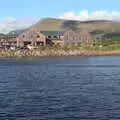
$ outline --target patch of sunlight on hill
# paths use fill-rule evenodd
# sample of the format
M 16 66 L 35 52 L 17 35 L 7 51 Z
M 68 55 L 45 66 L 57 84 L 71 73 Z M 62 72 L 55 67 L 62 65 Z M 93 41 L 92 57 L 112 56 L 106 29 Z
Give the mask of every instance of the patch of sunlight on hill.
M 48 18 L 50 19 L 43 19 L 41 20 L 32 27 L 36 27 L 37 29 L 44 30 L 60 30 L 60 26 L 63 21 L 64 20 L 56 19 L 52 19 Z

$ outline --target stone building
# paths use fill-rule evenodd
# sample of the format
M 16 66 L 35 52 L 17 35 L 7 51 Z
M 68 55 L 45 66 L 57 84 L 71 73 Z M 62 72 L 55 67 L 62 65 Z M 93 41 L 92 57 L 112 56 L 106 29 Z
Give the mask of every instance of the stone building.
M 1 47 L 7 45 L 8 42 L 6 38 L 6 35 L 1 34 L 0 37 L 0 45 Z
M 46 40 L 46 44 L 63 44 L 63 36 L 64 32 L 62 31 L 39 31 L 45 36 Z
M 71 30 L 69 30 L 65 32 L 64 35 L 64 43 L 71 44 L 76 44 L 87 45 L 91 45 L 92 44 L 92 40 L 91 35 L 89 32 L 85 31 L 79 32 L 75 32 Z
M 65 44 L 76 44 L 78 42 L 77 39 L 77 35 L 74 31 L 70 30 L 68 30 L 64 32 L 63 40 Z
M 63 44 L 61 45 L 66 44 L 77 44 L 86 45 L 90 45 L 92 44 L 92 40 L 91 35 L 89 32 L 85 31 L 80 32 L 76 32 L 70 29 L 71 30 L 59 31 L 41 31 L 41 32 L 46 38 L 46 43 L 48 43 L 48 44 L 52 42 L 54 44 Z M 50 42 L 47 42 L 48 41 Z
M 25 32 L 18 37 L 17 45 L 20 46 L 27 46 L 28 44 L 32 44 L 34 46 L 46 45 L 46 39 L 44 35 L 42 33 L 35 29 L 31 28 L 31 29 Z
M 9 48 L 11 46 L 16 46 L 17 42 L 17 38 L 18 36 L 14 34 L 6 34 L 8 35 L 4 35 L 0 36 L 0 44 L 2 47 L 6 47 Z
M 82 31 L 82 32 L 75 33 L 77 34 L 77 39 L 78 43 L 82 44 L 80 45 L 85 45 L 89 46 L 92 45 L 92 38 L 90 33 L 86 31 Z
M 90 45 L 92 44 L 91 35 L 91 34 L 86 31 L 78 32 L 73 31 L 73 30 L 57 31 L 41 31 L 31 28 L 31 29 L 25 32 L 19 36 L 17 44 L 19 46 L 25 46 L 29 44 L 32 44 L 33 46 L 37 46 L 49 44 L 51 45 L 54 44 L 58 44 L 62 45 L 67 44 L 77 44 L 86 45 Z

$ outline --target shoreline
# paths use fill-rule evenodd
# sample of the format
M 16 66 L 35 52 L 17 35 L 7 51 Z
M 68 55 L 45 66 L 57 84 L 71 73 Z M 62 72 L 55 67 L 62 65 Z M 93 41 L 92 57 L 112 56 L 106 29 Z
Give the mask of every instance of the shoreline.
M 16 58 L 23 57 L 44 57 L 55 56 L 59 56 L 57 57 L 62 56 L 120 56 L 120 50 L 108 50 L 110 51 L 106 50 L 107 51 L 99 50 L 67 50 L 69 51 L 61 50 L 55 50 L 57 51 L 53 50 L 20 50 L 16 51 L 11 51 L 13 52 L 9 51 L 4 51 L 1 53 L 0 54 L 0 58 L 8 58 L 6 57 L 10 58 L 9 57 L 13 58 L 16 57 L 14 58 L 18 57 Z

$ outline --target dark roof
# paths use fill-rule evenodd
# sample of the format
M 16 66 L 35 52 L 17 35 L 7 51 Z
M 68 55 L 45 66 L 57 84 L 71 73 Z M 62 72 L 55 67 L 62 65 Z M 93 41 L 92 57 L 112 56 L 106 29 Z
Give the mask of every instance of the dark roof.
M 108 33 L 103 36 L 105 37 L 109 37 L 120 36 L 120 33 Z
M 1 33 L 0 34 L 0 38 L 6 37 L 6 35 Z
M 45 36 L 63 36 L 64 32 L 65 31 L 39 31 Z
M 90 32 L 92 35 L 103 34 L 105 32 L 102 30 L 97 29 L 95 30 L 94 30 Z

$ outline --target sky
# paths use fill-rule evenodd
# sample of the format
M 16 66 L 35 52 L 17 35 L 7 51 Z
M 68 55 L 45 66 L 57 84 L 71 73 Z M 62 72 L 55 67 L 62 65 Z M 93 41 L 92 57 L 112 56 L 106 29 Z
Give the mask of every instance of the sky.
M 60 18 L 65 19 L 76 20 L 80 20 L 82 21 L 87 20 L 100 19 L 111 20 L 115 20 L 120 21 L 120 0 L 1 0 L 0 3 L 0 33 L 6 33 L 12 30 L 18 29 L 22 29 L 30 26 L 34 24 L 41 19 L 47 17 Z

